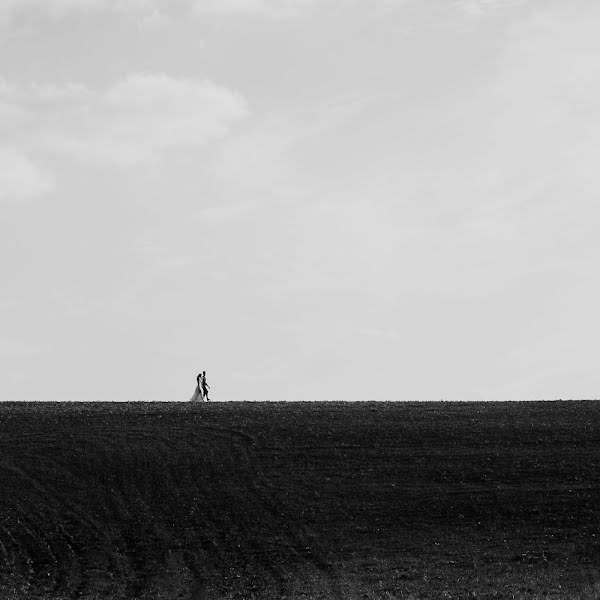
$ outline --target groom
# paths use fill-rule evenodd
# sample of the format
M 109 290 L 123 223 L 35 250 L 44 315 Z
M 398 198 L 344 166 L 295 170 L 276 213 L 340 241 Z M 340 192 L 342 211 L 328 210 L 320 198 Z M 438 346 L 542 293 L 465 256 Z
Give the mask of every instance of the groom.
M 206 378 L 206 373 L 204 370 L 201 375 L 198 376 L 199 380 L 199 385 L 201 385 L 201 390 L 203 398 L 204 396 L 205 401 L 209 401 L 208 394 L 208 389 L 210 389 L 210 387 L 207 383 Z

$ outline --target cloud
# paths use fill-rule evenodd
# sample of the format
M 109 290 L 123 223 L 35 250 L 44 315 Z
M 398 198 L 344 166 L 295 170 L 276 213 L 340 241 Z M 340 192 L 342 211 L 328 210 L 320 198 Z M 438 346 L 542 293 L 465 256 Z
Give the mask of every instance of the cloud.
M 199 15 L 210 14 L 231 15 L 233 14 L 264 15 L 272 17 L 289 17 L 298 15 L 317 4 L 317 0 L 196 0 L 193 5 L 194 12 Z
M 201 147 L 210 140 L 225 136 L 231 123 L 246 116 L 248 112 L 245 101 L 241 95 L 206 80 L 177 79 L 161 74 L 137 74 L 129 77 L 113 86 L 79 111 L 70 113 L 54 131 L 47 132 L 44 142 L 49 150 L 69 155 L 75 159 L 101 163 L 128 166 L 154 159 L 162 152 L 174 147 Z
M 568 220 L 576 214 L 577 208 L 591 211 L 597 218 L 595 191 L 600 188 L 600 176 L 595 165 L 600 144 L 600 44 L 594 25 L 600 17 L 600 8 L 594 4 L 580 4 L 575 11 L 571 5 L 561 7 L 554 5 L 536 12 L 526 21 L 513 29 L 507 42 L 507 49 L 499 65 L 498 75 L 490 89 L 494 117 L 492 122 L 488 163 L 502 178 L 504 199 L 500 205 L 504 210 L 518 211 L 529 218 L 556 219 L 555 225 L 566 226 L 560 214 Z
M 396 168 L 402 181 L 398 186 L 400 202 L 390 212 L 389 220 L 415 234 L 403 253 L 395 253 L 396 271 L 403 275 L 393 281 L 396 288 L 443 295 L 490 296 L 537 279 L 552 278 L 557 282 L 565 281 L 575 273 L 595 273 L 594 258 L 600 250 L 595 232 L 600 224 L 600 173 L 596 167 L 600 143 L 600 40 L 594 27 L 600 17 L 599 5 L 579 2 L 576 6 L 553 3 L 531 11 L 504 31 L 486 78 L 458 103 L 445 96 L 424 106 L 416 121 L 415 130 L 407 128 L 407 142 L 402 144 L 401 160 L 394 158 L 385 163 L 386 176 Z M 375 246 L 370 251 L 373 264 L 380 253 Z M 592 285 L 594 295 L 600 296 L 600 286 Z
M 42 195 L 53 188 L 53 179 L 49 174 L 35 164 L 25 155 L 12 149 L 0 146 L 0 201 L 17 201 Z
M 270 188 L 280 195 L 286 190 L 291 191 L 292 181 L 298 181 L 299 170 L 295 154 L 300 146 L 311 146 L 318 139 L 325 139 L 336 129 L 344 126 L 368 106 L 369 97 L 354 95 L 345 95 L 334 97 L 303 109 L 270 115 L 229 137 L 219 144 L 210 163 L 212 172 L 221 182 L 231 186 L 249 190 L 263 191 Z
M 526 2 L 529 0 L 454 0 L 455 7 L 468 18 L 476 19 L 490 13 L 503 9 L 513 8 Z
M 64 18 L 69 14 L 78 13 L 93 13 L 109 11 L 123 13 L 144 13 L 150 11 L 158 3 L 154 0 L 0 0 L 0 23 L 7 23 L 19 18 L 23 19 L 35 17 L 42 17 L 56 20 Z
M 40 157 L 54 158 L 59 157 L 94 165 L 129 167 L 159 160 L 164 153 L 177 148 L 201 148 L 210 141 L 225 136 L 233 122 L 244 117 L 248 111 L 245 101 L 239 94 L 206 80 L 178 79 L 162 74 L 133 74 L 103 91 L 96 91 L 76 83 L 59 85 L 44 83 L 14 84 L 0 78 L 0 201 L 21 200 L 43 195 L 54 188 L 54 176 L 38 164 Z
M 271 19 L 292 18 L 307 14 L 316 9 L 337 11 L 358 7 L 374 15 L 378 15 L 407 6 L 418 6 L 417 0 L 374 0 L 368 3 L 357 0 L 181 0 L 177 3 L 170 0 L 0 0 L 0 25 L 18 22 L 34 22 L 38 20 L 58 21 L 73 15 L 84 15 L 111 14 L 119 16 L 134 16 L 142 27 L 152 27 L 161 24 L 165 18 L 178 14 L 189 15 L 203 18 L 209 16 L 253 16 Z M 452 0 L 451 6 L 468 18 L 478 18 L 489 13 L 523 4 L 530 0 Z
M 0 22 L 8 23 L 18 20 L 30 20 L 38 18 L 59 20 L 73 14 L 87 14 L 110 13 L 121 15 L 134 15 L 140 17 L 147 23 L 147 19 L 156 23 L 162 15 L 174 12 L 173 3 L 167 0 L 0 0 Z M 179 3 L 187 12 L 197 15 L 231 15 L 235 14 L 279 16 L 294 16 L 307 8 L 316 4 L 318 0 L 185 0 Z M 345 5 L 349 0 L 335 0 Z
M 269 124 L 264 124 L 250 131 L 244 132 L 227 140 L 220 146 L 211 162 L 212 171 L 222 182 L 232 186 L 246 189 L 263 190 L 269 188 L 280 187 L 288 183 L 292 177 L 292 164 L 289 158 L 289 153 L 293 145 L 297 140 L 293 131 L 283 128 L 278 130 Z
M 540 281 L 564 282 L 578 272 L 597 281 L 595 259 L 600 249 L 598 241 L 600 173 L 596 167 L 600 141 L 600 40 L 594 26 L 600 17 L 600 8 L 589 4 L 584 11 L 555 5 L 534 11 L 504 33 L 486 77 L 459 99 L 446 96 L 424 103 L 403 130 L 404 136 L 392 145 L 388 156 L 377 154 L 382 163 L 372 172 L 364 171 L 365 184 L 361 185 L 359 172 L 327 199 L 307 201 L 293 218 L 297 232 L 293 264 L 289 271 L 289 287 L 294 294 L 298 289 L 341 290 L 344 286 L 376 290 L 384 296 L 402 297 L 414 292 L 432 297 L 489 298 L 530 284 L 543 304 L 546 290 Z M 592 295 L 600 297 L 600 286 L 592 284 Z
M 42 19 L 58 21 L 72 15 L 108 13 L 124 16 L 135 16 L 144 27 L 158 24 L 167 15 L 181 13 L 204 17 L 209 15 L 226 16 L 246 15 L 273 18 L 297 17 L 316 7 L 324 7 L 337 9 L 361 5 L 359 0 L 183 0 L 177 3 L 167 0 L 0 0 L 0 24 L 8 24 L 19 21 L 33 21 Z M 371 9 L 376 12 L 395 8 L 405 4 L 408 0 L 373 0 Z
M 5 92 L 0 97 L 0 128 L 7 130 L 12 122 L 12 139 L 34 151 L 63 156 L 82 162 L 126 167 L 155 160 L 164 152 L 177 147 L 202 147 L 209 141 L 226 135 L 232 123 L 248 114 L 247 104 L 241 95 L 207 80 L 175 78 L 163 74 L 144 73 L 131 75 L 100 92 L 72 83 L 61 86 L 33 84 L 17 86 L 4 83 Z M 20 115 L 20 124 L 15 128 L 15 115 Z

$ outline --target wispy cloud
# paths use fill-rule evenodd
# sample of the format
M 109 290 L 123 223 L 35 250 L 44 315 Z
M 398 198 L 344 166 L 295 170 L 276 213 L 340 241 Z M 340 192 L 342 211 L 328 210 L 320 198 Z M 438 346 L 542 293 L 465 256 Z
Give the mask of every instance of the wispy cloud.
M 73 14 L 87 14 L 110 13 L 118 15 L 134 15 L 143 19 L 146 24 L 156 22 L 164 15 L 183 8 L 187 13 L 199 16 L 212 14 L 217 15 L 248 14 L 278 16 L 291 16 L 316 3 L 316 0 L 184 0 L 174 7 L 174 3 L 164 0 L 0 0 L 0 23 L 8 24 L 18 20 L 27 20 L 32 21 L 40 18 L 58 21 Z
M 271 114 L 228 137 L 218 146 L 210 164 L 212 171 L 222 182 L 235 187 L 251 190 L 277 189 L 281 193 L 290 187 L 292 180 L 298 180 L 298 168 L 293 156 L 298 147 L 305 143 L 309 145 L 315 143 L 321 136 L 325 137 L 337 128 L 347 125 L 350 120 L 368 106 L 369 97 L 357 95 L 343 95 L 327 99 L 317 104 L 279 114 Z
M 512 8 L 524 4 L 530 0 L 453 0 L 456 8 L 466 16 L 470 18 L 478 18 L 490 13 L 503 9 Z
M 193 3 L 195 13 L 199 15 L 208 14 L 220 14 L 224 15 L 241 14 L 245 14 L 264 15 L 272 17 L 285 17 L 296 16 L 307 9 L 314 6 L 318 3 L 317 0 L 195 0 Z
M 4 93 L 0 93 L 0 129 L 15 149 L 24 148 L 29 152 L 63 155 L 75 161 L 126 167 L 154 160 L 170 149 L 180 147 L 202 147 L 209 141 L 226 135 L 231 123 L 248 115 L 247 103 L 240 94 L 207 80 L 175 78 L 162 74 L 143 73 L 130 75 L 101 92 L 73 83 L 60 86 L 41 84 L 17 85 L 3 82 Z
M 124 13 L 131 12 L 143 12 L 150 11 L 157 4 L 156 0 L 0 0 L 0 23 L 7 23 L 14 19 L 42 17 L 53 19 L 61 19 L 73 13 L 95 13 L 105 11 Z
M 115 15 L 134 15 L 144 25 L 156 25 L 166 15 L 181 13 L 203 17 L 211 15 L 222 16 L 254 16 L 278 19 L 296 17 L 318 8 L 341 9 L 360 5 L 360 0 L 183 0 L 177 3 L 167 0 L 0 0 L 0 23 L 5 25 L 18 21 L 34 21 L 40 19 L 57 21 L 74 14 L 88 14 L 111 13 Z M 375 0 L 369 3 L 370 9 L 376 12 L 395 8 L 405 4 L 410 0 Z
M 48 172 L 37 165 L 25 155 L 11 148 L 4 148 L 0 145 L 0 201 L 18 201 L 42 195 L 51 190 L 54 185 L 53 178 Z
M 595 166 L 600 140 L 600 42 L 594 25 L 600 17 L 598 5 L 589 3 L 584 10 L 573 11 L 571 7 L 554 5 L 539 11 L 512 30 L 506 52 L 499 64 L 499 73 L 489 90 L 493 117 L 487 163 L 502 179 L 502 197 L 498 196 L 498 208 L 542 224 L 551 224 L 564 232 L 568 222 L 586 212 L 593 218 L 600 217 L 594 192 L 600 184 L 600 176 Z
M 49 151 L 67 155 L 76 160 L 117 165 L 126 167 L 151 160 L 170 148 L 181 147 L 201 147 L 210 140 L 224 136 L 232 122 L 246 116 L 249 111 L 242 96 L 207 80 L 177 79 L 161 74 L 135 74 L 114 85 L 103 93 L 94 95 L 88 102 L 65 114 L 57 115 L 54 125 L 45 129 L 39 139 L 40 146 Z

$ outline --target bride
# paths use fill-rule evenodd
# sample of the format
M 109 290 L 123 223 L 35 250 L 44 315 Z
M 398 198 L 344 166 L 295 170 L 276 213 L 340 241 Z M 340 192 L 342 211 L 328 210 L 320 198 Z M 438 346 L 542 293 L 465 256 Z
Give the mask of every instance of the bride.
M 200 373 L 197 377 L 196 379 L 197 383 L 194 393 L 191 399 L 189 400 L 192 402 L 203 401 L 203 396 L 201 388 L 201 382 L 200 384 L 202 374 Z

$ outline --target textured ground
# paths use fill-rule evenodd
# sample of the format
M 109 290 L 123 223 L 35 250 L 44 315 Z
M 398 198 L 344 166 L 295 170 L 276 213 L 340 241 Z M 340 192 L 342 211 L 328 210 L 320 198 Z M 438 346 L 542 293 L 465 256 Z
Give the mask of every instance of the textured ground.
M 0 598 L 82 599 L 311 598 L 352 599 L 441 598 L 600 598 L 600 402 L 504 403 L 335 403 L 94 404 L 0 403 Z

